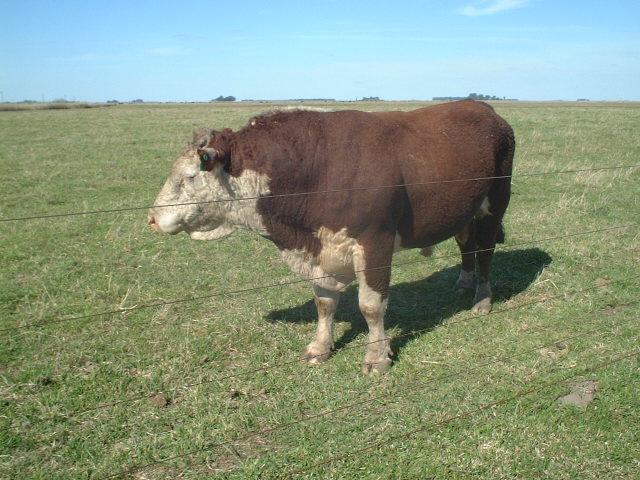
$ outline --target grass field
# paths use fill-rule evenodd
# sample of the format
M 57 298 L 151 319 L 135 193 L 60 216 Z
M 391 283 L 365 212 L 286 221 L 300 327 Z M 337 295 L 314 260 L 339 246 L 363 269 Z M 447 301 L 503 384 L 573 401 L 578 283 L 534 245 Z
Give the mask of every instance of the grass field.
M 457 297 L 452 290 L 459 264 L 453 241 L 444 242 L 424 263 L 416 250 L 398 254 L 387 321 L 397 359 L 385 376 L 366 377 L 359 372 L 367 328 L 357 309 L 356 288 L 347 290 L 337 316 L 335 355 L 325 364 L 313 368 L 297 360 L 316 328 L 310 287 L 303 283 L 65 322 L 65 318 L 294 280 L 272 244 L 257 236 L 241 232 L 219 242 L 194 242 L 185 236 L 161 237 L 146 227 L 146 210 L 0 223 L 0 477 L 5 478 L 264 478 L 540 478 L 569 479 L 636 478 L 640 469 L 640 362 L 637 355 L 639 345 L 640 255 L 638 223 L 640 208 L 640 168 L 519 177 L 527 173 L 640 164 L 640 104 L 567 104 L 498 103 L 495 108 L 513 125 L 518 143 L 512 201 L 505 222 L 507 242 L 494 261 L 495 313 L 481 318 L 470 315 L 471 296 Z M 0 218 L 151 205 L 176 155 L 197 126 L 240 128 L 251 116 L 271 107 L 263 104 L 121 105 L 109 108 L 0 112 Z M 597 381 L 595 400 L 582 408 L 558 403 L 578 381 Z M 335 104 L 335 108 L 412 109 L 416 103 Z M 593 234 L 588 231 L 627 224 L 637 225 Z
M 76 109 L 93 108 L 101 108 L 113 106 L 113 104 L 99 103 L 73 102 L 62 102 L 40 103 L 28 103 L 24 102 L 22 103 L 0 103 L 0 111 L 21 111 L 44 110 Z

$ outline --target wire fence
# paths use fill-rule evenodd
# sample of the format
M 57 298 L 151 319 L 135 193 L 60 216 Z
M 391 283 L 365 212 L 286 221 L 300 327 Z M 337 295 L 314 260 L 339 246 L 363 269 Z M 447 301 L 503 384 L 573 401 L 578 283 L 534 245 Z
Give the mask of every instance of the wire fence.
M 397 403 L 403 396 L 389 398 L 388 392 L 377 395 L 364 395 L 368 398 L 362 398 L 316 414 L 305 415 L 293 421 L 273 425 L 263 429 L 244 432 L 231 439 L 207 443 L 179 454 L 156 459 L 141 465 L 135 465 L 104 478 L 118 478 L 132 475 L 143 470 L 149 469 L 164 463 L 184 458 L 188 458 L 196 454 L 251 439 L 259 436 L 263 436 L 304 423 L 327 417 L 362 406 L 377 403 L 376 411 L 391 403 Z M 586 322 L 582 319 L 579 325 L 584 326 L 598 325 L 593 328 L 568 335 L 557 337 L 552 340 L 512 354 L 496 356 L 487 362 L 476 364 L 470 368 L 464 368 L 440 374 L 422 381 L 411 382 L 411 388 L 404 388 L 404 391 L 414 391 L 434 382 L 447 381 L 457 377 L 469 374 L 498 363 L 503 363 L 542 349 L 586 337 L 594 339 L 615 333 L 617 328 L 625 324 L 625 321 L 613 321 L 606 325 L 607 330 L 603 330 L 602 309 L 591 312 L 593 320 Z M 493 312 L 489 315 L 494 315 L 514 310 L 560 297 L 565 298 L 596 288 L 603 288 L 613 284 L 636 279 L 639 275 L 627 279 L 611 281 L 606 285 L 566 292 L 560 295 L 502 310 Z M 351 454 L 340 456 L 332 456 L 302 470 L 295 470 L 287 473 L 293 475 L 303 473 L 304 471 L 347 458 Z M 600 365 L 608 365 L 640 353 L 637 351 Z M 439 426 L 439 421 L 411 431 L 416 433 L 425 429 Z M 530 330 L 526 333 L 543 332 L 552 329 L 555 325 Z M 640 300 L 619 304 L 616 308 L 623 308 L 639 304 Z M 527 394 L 540 390 L 542 386 L 526 390 Z M 479 409 L 483 410 L 497 405 L 493 402 Z M 547 387 L 567 379 L 562 379 L 543 385 Z M 378 443 L 367 445 L 366 449 L 375 449 Z M 463 417 L 457 415 L 446 419 L 452 421 Z M 126 403 L 119 402 L 108 405 L 101 405 L 100 408 Z M 404 434 L 389 439 L 405 438 Z M 508 399 L 514 399 L 520 396 L 521 392 Z M 480 316 L 463 319 L 467 321 Z M 138 399 L 127 399 L 132 402 Z M 76 414 L 88 412 L 90 409 Z M 405 335 L 416 334 L 411 332 Z M 463 323 L 460 321 L 452 323 Z
M 180 391 L 188 390 L 198 386 L 217 383 L 236 378 L 277 369 L 307 361 L 309 357 L 298 357 L 236 373 L 209 378 L 185 384 L 161 391 L 155 390 L 113 402 L 102 403 L 86 409 L 67 413 L 69 417 L 82 415 L 93 411 L 137 402 L 150 398 L 161 393 L 167 395 Z M 496 316 L 556 300 L 596 290 L 602 289 L 604 285 L 597 285 L 568 292 L 564 292 L 536 300 L 525 302 L 521 304 L 492 311 L 485 315 L 475 314 L 459 320 L 448 322 L 449 326 L 468 322 L 489 316 Z M 416 336 L 430 331 L 431 327 L 421 329 L 417 329 L 390 337 L 391 342 Z M 346 345 L 341 348 L 342 351 L 352 349 L 365 347 L 383 340 L 378 340 Z M 605 285 L 612 285 L 639 279 L 640 275 L 619 280 L 611 281 Z
M 284 478 L 300 475 L 323 466 L 344 461 L 359 453 L 379 449 L 389 442 L 409 438 L 428 430 L 441 428 L 454 421 L 472 417 L 520 398 L 538 393 L 576 377 L 599 370 L 640 355 L 639 349 L 622 352 L 618 352 L 607 360 L 560 378 L 518 390 L 513 394 L 495 401 L 482 404 L 476 408 L 435 421 L 422 421 L 416 428 L 370 443 L 347 453 L 327 456 L 301 468 L 285 469 Z M 50 214 L 45 213 L 31 216 L 0 218 L 0 223 L 141 210 L 151 208 L 163 208 L 213 203 L 245 201 L 269 198 L 294 197 L 416 186 L 443 183 L 465 182 L 487 180 L 639 168 L 639 164 L 606 167 L 517 174 L 519 175 L 436 180 L 424 182 L 291 193 L 286 194 L 231 198 L 212 201 L 129 207 Z M 356 400 L 313 414 L 307 414 L 288 422 L 274 424 L 265 428 L 241 432 L 230 439 L 209 442 L 181 453 L 153 459 L 149 462 L 132 466 L 105 477 L 109 479 L 129 476 L 171 461 L 192 457 L 196 454 L 287 429 L 308 422 L 324 418 L 334 418 L 335 414 L 347 412 L 358 407 L 375 403 L 381 408 L 398 399 L 389 399 L 384 395 L 361 395 Z M 137 310 L 195 302 L 218 297 L 228 297 L 329 278 L 331 274 L 316 277 L 249 287 L 203 295 L 137 305 L 83 315 L 65 316 L 19 325 L 8 326 L 0 329 L 0 333 L 17 332 L 73 321 L 88 320 L 92 322 L 110 315 L 124 314 Z M 473 366 L 443 373 L 412 385 L 413 388 L 423 388 L 430 383 L 447 380 L 472 373 L 500 362 L 504 362 L 552 345 L 585 337 L 596 338 L 613 333 L 602 329 L 602 322 L 596 309 L 593 321 L 581 324 L 595 327 L 559 337 L 550 342 L 506 356 L 502 356 Z M 280 368 L 300 362 L 301 357 L 291 359 L 243 371 L 190 382 L 159 392 L 167 394 L 188 390 L 200 385 L 210 384 Z M 639 223 L 629 223 L 518 242 L 495 250 L 507 250 L 526 245 L 532 245 L 569 238 L 637 227 Z M 102 403 L 85 409 L 66 412 L 65 417 L 69 419 L 78 417 L 89 412 L 127 405 L 150 398 L 160 393 L 156 390 L 130 396 L 112 402 Z M 497 315 L 602 288 L 601 284 L 522 303 L 518 305 L 493 311 L 488 315 Z M 354 273 L 428 262 L 432 259 L 421 259 L 358 270 Z M 403 333 L 390 338 L 392 342 L 428 331 L 431 327 Z M 639 279 L 640 275 L 609 281 L 607 285 L 619 284 Z M 341 350 L 366 346 L 377 342 L 367 342 L 343 346 Z M 447 324 L 456 324 L 476 319 L 481 315 L 472 315 Z M 440 258 L 459 257 L 457 253 L 434 256 Z M 640 300 L 635 300 L 618 306 L 636 306 Z M 494 249 L 479 249 L 465 254 L 480 253 Z M 612 322 L 612 327 L 623 325 L 623 322 Z M 547 331 L 552 327 L 546 327 L 534 331 Z
M 407 395 L 390 396 L 387 391 L 376 395 L 367 394 L 357 400 L 317 413 L 302 416 L 293 421 L 277 424 L 264 428 L 241 433 L 231 439 L 207 443 L 181 453 L 152 461 L 144 464 L 131 467 L 108 478 L 113 478 L 128 475 L 171 461 L 192 456 L 198 453 L 244 441 L 256 437 L 263 436 L 301 424 L 313 421 L 375 403 L 381 408 L 391 403 L 396 403 Z M 603 310 L 599 309 L 593 313 L 594 320 L 581 324 L 586 325 L 600 324 L 598 327 L 570 335 L 565 335 L 507 356 L 500 356 L 484 363 L 477 364 L 470 368 L 457 369 L 452 372 L 445 372 L 427 379 L 410 382 L 410 386 L 402 386 L 404 392 L 410 391 L 415 392 L 435 382 L 447 381 L 476 372 L 496 364 L 506 362 L 551 346 L 585 337 L 596 338 L 612 334 L 616 327 L 624 324 L 626 322 L 610 322 L 610 330 L 603 330 L 600 314 Z M 639 304 L 639 300 L 618 305 L 622 308 Z M 548 331 L 552 326 L 535 330 L 535 332 Z
M 39 327 L 44 327 L 65 322 L 89 319 L 131 312 L 137 310 L 167 306 L 210 299 L 220 297 L 224 297 L 248 293 L 262 290 L 311 282 L 332 278 L 332 274 L 314 277 L 245 288 L 198 296 L 187 297 L 168 301 L 151 303 L 87 314 L 60 318 L 44 321 L 11 326 L 0 329 L 0 333 Z M 639 223 L 626 224 L 606 227 L 585 231 L 553 236 L 512 244 L 502 247 L 479 249 L 464 253 L 467 255 L 496 250 L 508 250 L 513 248 L 580 236 L 589 235 L 628 228 L 637 227 Z M 428 262 L 435 257 L 431 257 L 427 259 L 422 259 L 357 270 L 353 273 L 361 273 L 367 271 L 390 269 L 394 267 Z M 435 256 L 436 259 L 458 257 L 460 253 Z
M 354 192 L 359 191 L 375 190 L 443 184 L 501 179 L 509 179 L 523 177 L 530 177 L 556 175 L 615 170 L 639 168 L 640 164 L 633 164 L 604 167 L 599 167 L 580 169 L 572 169 L 543 172 L 520 173 L 516 175 L 508 175 L 450 179 L 442 179 L 423 182 L 417 182 L 372 186 L 332 189 L 303 192 L 296 192 L 280 194 L 271 194 L 230 198 L 202 201 L 155 205 L 137 206 L 58 213 L 40 213 L 36 215 L 17 217 L 6 217 L 0 218 L 0 223 L 78 216 L 113 213 L 119 213 L 131 211 L 198 205 L 269 199 L 284 198 Z
M 282 478 L 290 478 L 318 468 L 322 466 L 345 460 L 361 453 L 382 448 L 391 442 L 402 440 L 433 429 L 441 428 L 454 421 L 473 417 L 487 410 L 506 404 L 535 393 L 541 393 L 551 387 L 557 386 L 575 378 L 601 370 L 612 365 L 640 355 L 640 350 L 634 350 L 622 352 L 618 355 L 612 357 L 606 361 L 595 364 L 581 370 L 554 380 L 542 383 L 536 386 L 519 390 L 514 394 L 495 401 L 483 404 L 476 408 L 454 415 L 448 416 L 443 419 L 433 422 L 425 421 L 417 428 L 398 434 L 390 436 L 381 441 L 370 443 L 361 448 L 357 448 L 346 453 L 333 455 L 315 462 L 303 468 L 292 469 L 283 474 Z

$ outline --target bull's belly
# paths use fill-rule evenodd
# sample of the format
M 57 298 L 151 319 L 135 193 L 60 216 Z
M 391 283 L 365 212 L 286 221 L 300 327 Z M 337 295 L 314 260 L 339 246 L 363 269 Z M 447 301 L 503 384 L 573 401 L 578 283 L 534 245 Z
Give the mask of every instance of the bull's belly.
M 399 227 L 401 238 L 400 245 L 402 249 L 420 248 L 423 249 L 440 243 L 456 235 L 471 221 L 475 218 L 480 218 L 492 214 L 490 202 L 486 196 L 482 196 L 469 203 L 466 208 L 460 208 L 455 215 L 443 215 L 439 218 L 436 214 L 424 215 L 418 220 L 414 219 L 403 219 L 400 223 Z
M 359 266 L 364 264 L 363 250 L 357 240 L 348 236 L 345 228 L 336 233 L 322 226 L 315 234 L 322 246 L 319 255 L 313 255 L 303 250 L 285 250 L 281 251 L 282 258 L 293 272 L 321 287 L 331 290 L 339 290 L 344 288 L 354 280 Z
M 283 260 L 293 272 L 321 287 L 335 291 L 342 290 L 352 282 L 360 271 L 364 271 L 366 267 L 363 248 L 355 238 L 347 237 L 345 228 L 336 233 L 326 228 L 322 228 L 315 234 L 320 241 L 322 246 L 319 255 L 313 255 L 301 249 L 291 250 L 282 250 L 281 255 Z M 403 250 L 401 237 L 396 235 L 393 253 Z M 428 249 L 423 249 L 423 254 L 427 255 Z
M 315 255 L 308 252 L 303 249 L 285 250 L 281 251 L 282 258 L 293 272 L 321 287 L 335 291 L 342 290 L 354 280 L 359 272 L 363 271 L 367 268 L 364 256 L 364 249 L 356 239 L 348 236 L 345 227 L 336 233 L 322 226 L 314 235 L 320 240 L 321 248 L 319 254 Z M 392 253 L 409 248 L 420 248 L 422 255 L 427 256 L 431 254 L 433 246 L 457 234 L 468 221 L 475 216 L 480 217 L 490 214 L 488 199 L 484 198 L 480 206 L 471 211 L 469 216 L 461 215 L 449 226 L 442 222 L 433 224 L 421 231 L 405 237 L 400 231 L 396 234 Z

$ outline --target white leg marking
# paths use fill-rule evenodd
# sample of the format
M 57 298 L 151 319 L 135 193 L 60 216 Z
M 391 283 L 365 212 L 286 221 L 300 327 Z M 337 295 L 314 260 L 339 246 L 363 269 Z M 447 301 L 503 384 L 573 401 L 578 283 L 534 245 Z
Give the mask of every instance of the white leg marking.
M 476 289 L 476 293 L 474 298 L 472 312 L 477 313 L 483 315 L 487 314 L 491 311 L 492 307 L 492 293 L 491 286 L 489 281 L 479 282 Z
M 367 284 L 365 272 L 366 266 L 364 260 L 363 249 L 359 246 L 354 257 L 354 264 L 359 283 L 359 307 L 368 325 L 369 333 L 366 353 L 363 365 L 363 373 L 381 373 L 387 370 L 391 364 L 390 355 L 393 354 L 390 348 L 390 339 L 386 336 L 384 326 L 384 317 L 388 303 L 388 299 L 382 299 L 381 294 L 375 291 Z
M 305 357 L 310 364 L 317 364 L 323 362 L 329 357 L 333 348 L 333 318 L 338 305 L 340 292 L 329 290 L 317 285 L 313 285 L 315 300 L 318 313 L 318 324 L 315 338 L 307 347 L 305 353 Z

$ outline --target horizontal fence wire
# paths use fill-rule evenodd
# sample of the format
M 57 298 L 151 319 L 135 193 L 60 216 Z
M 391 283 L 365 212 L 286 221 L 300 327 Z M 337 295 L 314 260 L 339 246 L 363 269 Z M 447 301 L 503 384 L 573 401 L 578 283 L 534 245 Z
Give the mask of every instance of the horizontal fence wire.
M 154 308 L 204 300 L 219 297 L 223 297 L 247 293 L 262 290 L 316 281 L 333 277 L 331 275 L 322 276 L 264 285 L 223 292 L 177 299 L 169 301 L 152 303 L 94 313 L 90 314 L 59 318 L 40 322 L 35 322 L 23 325 L 15 325 L 0 329 L 0 333 L 23 330 L 31 328 L 42 327 L 72 321 L 89 319 L 125 313 L 143 309 Z M 562 235 L 547 237 L 539 239 L 516 243 L 502 247 L 480 249 L 465 253 L 465 255 L 497 250 L 502 251 L 522 246 L 539 244 L 545 242 L 615 230 L 637 227 L 637 222 Z M 372 267 L 353 271 L 359 273 L 376 270 L 389 269 L 394 267 L 428 262 L 434 259 L 458 257 L 459 253 L 435 256 L 425 259 L 403 262 L 377 267 Z
M 454 415 L 447 416 L 443 419 L 433 422 L 422 423 L 419 427 L 402 433 L 390 436 L 380 441 L 375 442 L 342 454 L 332 455 L 304 467 L 290 470 L 283 473 L 279 478 L 289 478 L 300 475 L 320 467 L 350 458 L 357 454 L 379 449 L 392 442 L 409 438 L 426 431 L 441 428 L 454 421 L 473 417 L 487 410 L 504 405 L 535 393 L 541 393 L 550 388 L 566 382 L 572 379 L 596 372 L 612 365 L 640 355 L 640 349 L 633 349 L 619 354 L 604 361 L 585 368 L 576 373 L 543 383 L 534 387 L 522 389 L 514 394 L 495 401 L 483 404 L 476 408 Z M 106 478 L 117 478 L 111 476 Z
M 374 403 L 379 403 L 377 409 L 398 401 L 396 398 L 389 398 L 389 392 L 383 392 L 383 394 L 370 396 L 368 400 L 349 403 L 317 414 L 308 415 L 287 423 L 279 424 L 260 430 L 251 431 L 233 439 L 211 442 L 178 454 L 159 459 L 140 465 L 135 465 L 105 478 L 116 478 L 130 475 L 135 473 L 170 461 L 188 458 L 196 454 L 210 451 L 222 446 L 229 445 L 253 438 L 270 434 L 276 431 L 282 430 L 335 413 Z M 541 348 L 549 347 L 560 342 L 586 336 L 598 330 L 594 330 L 564 337 L 512 355 L 500 357 L 491 361 L 470 368 L 442 374 L 427 380 L 415 382 L 411 386 L 411 391 L 428 385 L 433 382 L 441 380 L 449 380 L 494 364 L 508 360 L 513 359 Z M 613 322 L 612 327 L 617 327 L 626 322 Z M 612 332 L 601 332 L 597 336 L 601 337 Z M 638 300 L 620 306 L 637 304 Z
M 254 368 L 243 372 L 220 376 L 186 384 L 161 391 L 149 392 L 113 402 L 103 403 L 90 408 L 66 413 L 69 417 L 81 415 L 90 412 L 149 399 L 158 394 L 168 394 L 191 389 L 195 387 L 276 369 L 295 364 L 308 359 L 300 357 L 261 367 Z M 460 324 L 482 318 L 499 315 L 555 300 L 603 288 L 605 286 L 617 284 L 640 278 L 640 273 L 639 275 L 611 281 L 603 284 L 562 293 L 541 299 L 529 301 L 522 304 L 491 311 L 487 314 L 474 314 L 457 321 L 448 322 L 448 326 Z M 412 337 L 433 330 L 429 327 L 415 330 L 401 334 L 395 335 L 389 338 L 392 343 L 398 340 Z M 364 347 L 386 340 L 377 340 L 355 344 L 342 346 L 341 351 Z
M 525 388 L 508 397 L 492 402 L 483 404 L 476 408 L 435 422 L 423 423 L 417 428 L 401 433 L 344 454 L 333 455 L 301 468 L 285 472 L 284 477 L 299 475 L 316 468 L 344 460 L 356 454 L 380 448 L 390 441 L 408 438 L 424 431 L 441 427 L 456 420 L 472 417 L 484 411 L 539 392 L 575 377 L 596 371 L 640 354 L 640 349 L 626 352 L 584 369 L 580 373 L 547 382 L 532 388 Z M 425 182 L 283 194 L 223 199 L 211 201 L 132 207 L 8 218 L 0 218 L 0 222 L 7 222 L 123 212 L 153 208 L 163 208 L 201 204 L 255 200 L 266 198 L 291 197 L 436 184 L 537 176 L 636 168 L 639 164 L 607 167 L 518 174 L 519 175 L 437 180 Z M 110 479 L 130 475 L 144 469 L 211 449 L 282 430 L 295 425 L 351 409 L 377 400 L 378 396 L 339 406 L 334 409 L 303 417 L 287 423 L 277 424 L 262 430 L 250 431 L 236 438 L 202 446 L 187 452 L 156 460 L 147 464 L 135 466 L 106 477 Z M 259 286 L 201 296 L 147 304 L 96 313 L 3 328 L 0 332 L 6 332 L 46 326 L 63 322 L 101 317 L 110 315 L 127 313 L 131 311 L 234 295 L 323 279 L 331 277 L 331 275 Z M 621 229 L 637 227 L 637 222 L 621 225 L 533 240 L 496 248 L 496 250 L 506 250 L 520 246 Z M 554 296 L 491 312 L 494 315 L 564 297 L 568 294 L 573 295 L 616 283 L 632 280 L 639 277 L 635 276 Z M 546 344 L 505 357 L 501 357 L 468 369 L 458 370 L 429 379 L 424 384 L 437 380 L 456 377 L 507 359 L 512 359 L 540 348 L 545 348 Z M 245 372 L 187 384 L 166 391 L 176 391 L 270 369 L 299 362 L 300 358 L 294 360 L 258 368 Z M 96 410 L 150 398 L 154 394 L 146 394 L 102 405 L 81 411 L 69 412 L 69 417 Z M 606 333 L 597 328 L 554 340 L 547 345 L 590 335 L 602 335 Z M 354 273 L 427 262 L 431 259 L 418 260 L 359 270 Z M 392 337 L 392 341 L 398 338 L 412 336 L 432 328 L 413 331 Z M 476 315 L 449 324 L 455 324 L 487 315 Z M 346 346 L 342 349 L 363 347 L 375 341 L 361 344 Z M 434 257 L 445 258 L 461 255 L 457 253 Z M 467 254 L 483 252 L 494 249 L 479 249 Z M 635 301 L 617 306 L 636 305 L 639 301 Z M 387 400 L 383 405 L 394 400 Z
M 180 454 L 154 460 L 145 464 L 130 467 L 108 478 L 115 478 L 133 474 L 142 470 L 175 460 L 190 457 L 195 454 L 216 449 L 223 446 L 266 435 L 295 426 L 359 407 L 378 402 L 380 407 L 397 402 L 397 398 L 388 398 L 388 392 L 376 395 L 365 395 L 369 398 L 356 400 L 316 414 L 305 415 L 293 421 L 274 425 L 263 429 L 246 432 L 232 439 L 213 442 L 189 450 Z M 604 336 L 612 331 L 602 331 L 600 327 L 558 338 L 510 355 L 498 357 L 470 368 L 458 369 L 452 372 L 445 372 L 434 377 L 421 381 L 411 382 L 411 391 L 424 387 L 434 382 L 444 380 L 446 381 L 478 371 L 483 368 L 502 362 L 515 359 L 522 356 L 559 343 L 577 339 L 595 334 L 594 337 Z M 640 299 L 623 304 L 617 305 L 617 307 L 626 307 L 639 304 Z M 624 323 L 624 320 L 619 322 L 612 322 L 608 326 L 614 328 Z M 603 310 L 599 309 L 588 313 L 595 316 Z M 595 321 L 585 322 L 589 325 L 595 323 L 601 319 L 596 317 Z M 537 332 L 549 330 L 550 326 L 546 328 L 537 330 Z
M 107 209 L 101 209 L 51 214 L 45 213 L 29 216 L 0 218 L 0 223 L 44 219 L 112 213 L 120 213 L 130 211 L 197 205 L 268 199 L 307 196 L 383 189 L 453 183 L 489 180 L 566 174 L 639 168 L 640 164 L 621 165 L 606 167 L 600 167 L 580 169 L 561 170 L 545 172 L 519 173 L 514 175 L 491 176 L 481 177 L 435 180 L 420 182 L 373 186 L 347 188 L 277 194 L 272 194 L 202 201 L 156 205 L 136 206 Z

